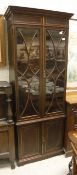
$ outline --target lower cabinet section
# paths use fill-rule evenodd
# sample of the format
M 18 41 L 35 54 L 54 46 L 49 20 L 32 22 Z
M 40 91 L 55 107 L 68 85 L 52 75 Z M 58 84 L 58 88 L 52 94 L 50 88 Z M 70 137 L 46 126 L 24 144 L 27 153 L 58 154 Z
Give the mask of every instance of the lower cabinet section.
M 17 164 L 20 165 L 25 164 L 23 163 L 31 162 L 37 160 L 39 160 L 62 153 L 63 151 L 63 145 L 64 127 L 64 118 L 59 118 L 61 119 L 53 119 L 48 121 L 38 122 L 40 123 L 22 124 L 18 123 L 16 127 L 17 129 L 18 142 L 17 157 Z

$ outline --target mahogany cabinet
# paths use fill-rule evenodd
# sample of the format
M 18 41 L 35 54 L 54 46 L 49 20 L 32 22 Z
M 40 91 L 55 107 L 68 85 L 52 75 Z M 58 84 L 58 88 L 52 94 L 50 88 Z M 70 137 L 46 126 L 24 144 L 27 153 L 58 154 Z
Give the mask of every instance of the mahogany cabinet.
M 70 91 L 66 96 L 66 114 L 67 118 L 66 116 L 65 129 L 65 137 L 64 146 L 65 154 L 66 156 L 70 156 L 72 152 L 70 142 L 68 136 L 68 132 L 73 130 L 77 130 L 77 93 L 75 92 L 70 93 Z
M 45 10 L 28 8 L 24 7 L 9 6 L 5 13 L 5 17 L 7 21 L 8 39 L 8 48 L 9 62 L 10 78 L 10 82 L 13 88 L 13 112 L 15 124 L 16 151 L 16 158 L 19 166 L 23 163 L 33 161 L 62 153 L 63 149 L 64 127 L 66 114 L 65 116 L 65 102 L 66 80 L 66 73 L 68 50 L 68 38 L 69 22 L 69 18 L 73 15 L 68 13 L 51 11 Z
M 11 98 L 12 90 L 11 86 L 8 82 L 4 81 L 0 81 L 0 159 L 8 159 L 10 161 L 11 167 L 11 168 L 15 168 L 15 163 L 14 165 L 15 157 L 15 149 L 14 134 L 14 124 L 12 116 L 11 103 Z

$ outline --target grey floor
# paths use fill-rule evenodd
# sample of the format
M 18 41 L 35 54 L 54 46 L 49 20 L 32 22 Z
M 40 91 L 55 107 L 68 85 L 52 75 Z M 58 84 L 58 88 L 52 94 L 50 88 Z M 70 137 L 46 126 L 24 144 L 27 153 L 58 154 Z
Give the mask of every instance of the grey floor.
M 65 155 L 59 155 L 61 156 L 56 156 L 51 158 L 36 162 L 27 164 L 23 166 L 17 167 L 17 164 L 15 168 L 15 169 L 12 170 L 10 167 L 9 162 L 7 161 L 1 161 L 0 159 L 0 175 L 67 175 L 68 171 L 68 166 L 69 162 L 71 159 L 71 157 L 65 158 Z

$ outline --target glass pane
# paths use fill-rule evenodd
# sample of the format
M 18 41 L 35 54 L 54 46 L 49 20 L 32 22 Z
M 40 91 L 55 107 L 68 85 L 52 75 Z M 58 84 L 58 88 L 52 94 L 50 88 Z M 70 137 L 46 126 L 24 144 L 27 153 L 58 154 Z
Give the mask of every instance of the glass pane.
M 19 94 L 18 92 L 19 101 L 18 99 L 19 103 L 18 110 L 19 110 L 18 114 L 20 117 L 30 115 L 37 115 L 39 112 L 39 76 L 40 72 L 39 67 L 39 31 L 38 29 L 22 28 L 17 28 L 16 32 L 17 40 L 17 68 L 18 82 L 18 86 Z
M 55 30 L 46 30 L 46 100 L 45 111 L 46 113 L 50 113 L 50 112 L 58 110 L 58 111 L 62 111 L 64 107 L 63 108 L 64 102 L 63 103 L 64 96 L 64 85 L 65 69 L 65 40 L 66 36 L 65 31 Z

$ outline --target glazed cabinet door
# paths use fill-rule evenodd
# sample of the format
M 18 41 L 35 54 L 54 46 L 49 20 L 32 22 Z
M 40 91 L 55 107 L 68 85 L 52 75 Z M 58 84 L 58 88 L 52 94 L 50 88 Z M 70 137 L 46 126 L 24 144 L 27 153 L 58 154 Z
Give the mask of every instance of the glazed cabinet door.
M 18 118 L 19 119 L 25 117 L 31 116 L 35 116 L 39 115 L 40 111 L 40 91 L 42 84 L 40 87 L 40 76 L 42 76 L 40 68 L 40 64 L 41 56 L 40 51 L 41 47 L 40 36 L 40 29 L 36 27 L 32 27 L 26 26 L 28 27 L 17 27 L 16 30 L 16 44 L 17 42 L 16 49 L 16 56 L 17 60 L 16 61 L 16 76 L 17 74 L 16 80 L 17 78 L 16 87 L 17 91 L 16 96 L 16 110 Z
M 18 118 L 21 118 L 31 116 L 36 116 L 41 114 L 44 115 L 50 114 L 50 113 L 55 111 L 57 112 L 59 111 L 64 112 L 65 104 L 64 102 L 65 98 L 64 99 L 65 91 L 65 76 L 66 68 L 65 70 L 66 64 L 66 38 L 67 34 L 66 30 L 56 29 L 47 28 L 42 32 L 43 29 L 32 27 L 17 27 L 16 30 L 16 44 L 17 42 L 16 49 L 16 84 L 15 84 L 17 92 L 16 93 L 16 111 Z
M 20 159 L 20 160 L 19 164 L 21 162 L 22 164 L 23 160 L 23 159 L 27 161 L 26 162 L 31 160 L 39 158 L 41 155 L 42 150 L 41 145 L 42 145 L 41 138 L 41 124 L 37 123 L 33 123 L 35 124 L 28 124 L 20 126 L 17 127 L 18 137 L 18 159 Z
M 65 105 L 64 101 L 65 89 L 65 84 L 66 60 L 66 37 L 67 33 L 65 29 L 57 29 L 49 27 L 51 28 L 45 28 L 45 113 L 46 115 L 51 113 L 52 112 L 57 112 L 59 111 L 64 112 Z

